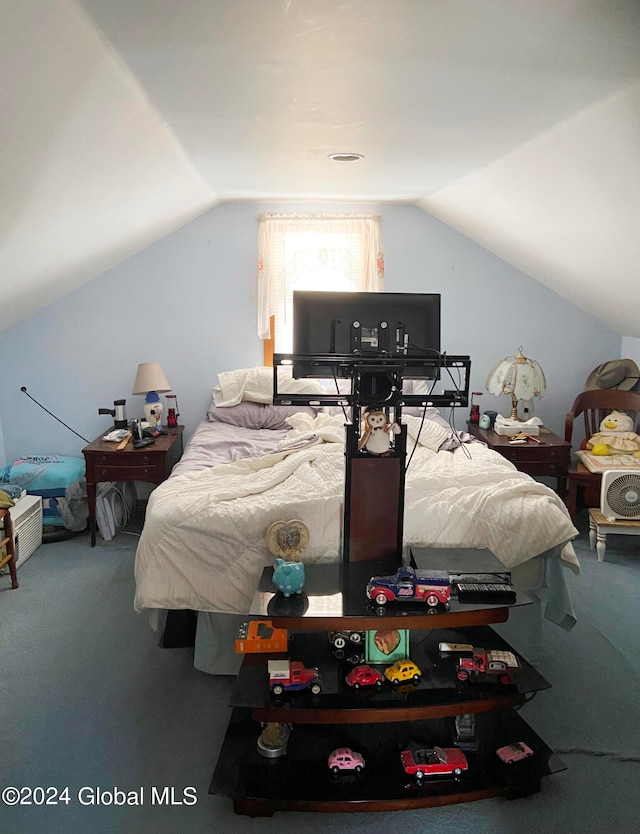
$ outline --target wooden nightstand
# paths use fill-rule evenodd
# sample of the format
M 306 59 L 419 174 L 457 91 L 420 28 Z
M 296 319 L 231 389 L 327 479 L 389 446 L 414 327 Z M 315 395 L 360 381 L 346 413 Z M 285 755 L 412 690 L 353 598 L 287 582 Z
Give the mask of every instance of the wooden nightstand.
M 557 478 L 557 492 L 563 499 L 566 494 L 568 468 L 570 463 L 571 449 L 571 444 L 555 434 L 542 428 L 539 436 L 540 444 L 530 440 L 523 444 L 517 444 L 511 445 L 507 436 L 498 435 L 492 430 L 481 429 L 478 424 L 467 422 L 468 432 L 478 439 L 486 443 L 488 447 L 499 453 L 509 460 L 521 471 L 533 476 L 548 476 Z
M 96 483 L 107 481 L 124 482 L 138 481 L 158 484 L 163 482 L 169 475 L 173 466 L 182 455 L 182 439 L 183 425 L 165 430 L 168 434 L 156 436 L 154 444 L 141 449 L 134 449 L 131 440 L 123 450 L 116 450 L 116 444 L 103 440 L 101 435 L 83 449 L 86 465 L 86 482 L 91 538 L 91 547 L 96 545 Z

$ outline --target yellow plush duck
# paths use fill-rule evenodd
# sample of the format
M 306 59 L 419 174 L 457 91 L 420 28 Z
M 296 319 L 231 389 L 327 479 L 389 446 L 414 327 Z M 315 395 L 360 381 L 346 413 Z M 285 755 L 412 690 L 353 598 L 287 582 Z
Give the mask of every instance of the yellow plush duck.
M 634 425 L 632 418 L 624 413 L 615 411 L 608 414 L 600 424 L 598 433 L 594 434 L 587 442 L 586 447 L 593 455 L 602 456 L 616 454 L 632 454 L 640 458 L 640 436 L 633 431 Z

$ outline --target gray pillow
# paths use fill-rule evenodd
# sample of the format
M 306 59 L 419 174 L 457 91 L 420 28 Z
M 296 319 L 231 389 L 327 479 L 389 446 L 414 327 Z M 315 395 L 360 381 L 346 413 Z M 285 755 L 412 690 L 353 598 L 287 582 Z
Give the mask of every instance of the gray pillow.
M 247 401 L 243 401 L 234 406 L 224 407 L 218 407 L 212 402 L 207 412 L 207 418 L 212 422 L 219 422 L 240 427 L 255 429 L 283 429 L 287 430 L 292 427 L 285 422 L 286 418 L 296 413 L 307 413 L 315 418 L 317 410 L 308 406 L 283 406 L 264 404 Z

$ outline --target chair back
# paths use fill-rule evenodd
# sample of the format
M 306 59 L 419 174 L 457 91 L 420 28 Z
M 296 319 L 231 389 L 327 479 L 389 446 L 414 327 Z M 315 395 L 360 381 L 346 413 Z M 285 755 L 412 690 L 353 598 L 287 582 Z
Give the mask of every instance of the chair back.
M 576 398 L 565 420 L 565 440 L 571 444 L 574 420 L 582 414 L 584 422 L 585 436 L 586 440 L 599 431 L 600 422 L 612 411 L 620 411 L 626 413 L 633 418 L 635 432 L 640 434 L 640 393 L 615 389 L 596 389 L 582 392 Z

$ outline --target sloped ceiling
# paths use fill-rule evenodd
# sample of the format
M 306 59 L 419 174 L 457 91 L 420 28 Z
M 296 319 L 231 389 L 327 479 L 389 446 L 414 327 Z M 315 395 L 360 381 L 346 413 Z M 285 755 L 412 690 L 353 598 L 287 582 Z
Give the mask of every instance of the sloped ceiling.
M 640 2 L 627 0 L 291 0 L 1 0 L 0 53 L 2 119 L 0 285 L 4 298 L 3 329 L 222 201 L 244 199 L 411 201 L 421 206 L 627 336 L 640 337 L 637 281 L 640 173 Z M 331 163 L 329 152 L 354 151 L 366 156 L 357 163 Z

